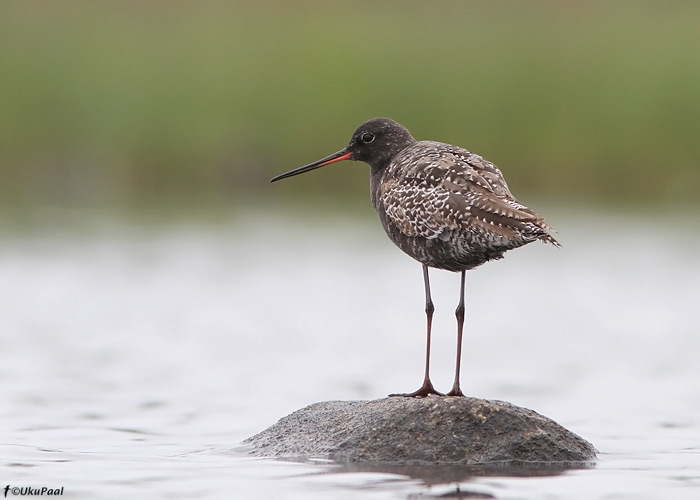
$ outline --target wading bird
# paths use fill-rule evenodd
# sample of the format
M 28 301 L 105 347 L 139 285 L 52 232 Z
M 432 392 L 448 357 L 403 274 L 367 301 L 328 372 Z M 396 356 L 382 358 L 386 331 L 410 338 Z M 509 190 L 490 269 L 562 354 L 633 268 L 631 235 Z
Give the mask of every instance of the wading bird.
M 447 396 L 463 396 L 460 386 L 460 367 L 465 306 L 464 299 L 466 272 L 488 261 L 502 258 L 505 252 L 537 240 L 561 246 L 550 234 L 551 229 L 540 216 L 517 200 L 511 193 L 500 171 L 494 164 L 460 147 L 434 141 L 417 141 L 405 127 L 388 118 L 375 118 L 360 125 L 345 148 L 325 158 L 273 178 L 272 182 L 303 173 L 343 160 L 363 161 L 370 166 L 371 201 L 389 238 L 404 252 L 422 264 L 425 290 L 427 325 L 427 345 L 423 385 L 415 392 L 391 396 L 422 397 L 442 394 L 435 390 L 429 376 L 432 316 L 435 309 L 431 298 L 428 267 L 461 273 L 460 298 L 456 311 L 457 325 L 457 351 L 454 383 Z

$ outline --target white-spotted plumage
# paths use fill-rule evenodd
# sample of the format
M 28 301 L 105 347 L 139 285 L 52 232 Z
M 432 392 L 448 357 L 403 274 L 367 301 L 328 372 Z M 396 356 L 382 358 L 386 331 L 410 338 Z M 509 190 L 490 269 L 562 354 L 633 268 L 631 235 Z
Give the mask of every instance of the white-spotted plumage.
M 390 119 L 376 117 L 357 128 L 346 148 L 323 159 L 275 177 L 273 182 L 343 160 L 365 161 L 371 168 L 370 185 L 372 203 L 389 238 L 407 254 L 422 263 L 426 295 L 427 345 L 424 382 L 418 390 L 401 396 L 422 397 L 442 394 L 435 390 L 429 376 L 431 327 L 434 308 L 430 294 L 428 267 L 461 272 L 460 301 L 456 311 L 458 325 L 457 358 L 453 386 L 447 396 L 463 396 L 460 386 L 461 350 L 465 308 L 464 297 L 466 271 L 491 260 L 501 258 L 505 252 L 537 240 L 560 246 L 549 233 L 550 228 L 539 215 L 518 201 L 511 193 L 499 169 L 489 161 L 460 147 L 432 141 L 416 141 L 406 128 Z
M 388 235 L 403 251 L 420 262 L 432 267 L 456 271 L 471 269 L 489 260 L 501 258 L 504 252 L 539 239 L 557 245 L 556 240 L 548 233 L 550 229 L 541 217 L 521 203 L 512 195 L 499 169 L 492 163 L 462 148 L 433 141 L 416 141 L 399 151 L 381 172 L 374 173 L 373 186 L 378 192 L 373 200 Z

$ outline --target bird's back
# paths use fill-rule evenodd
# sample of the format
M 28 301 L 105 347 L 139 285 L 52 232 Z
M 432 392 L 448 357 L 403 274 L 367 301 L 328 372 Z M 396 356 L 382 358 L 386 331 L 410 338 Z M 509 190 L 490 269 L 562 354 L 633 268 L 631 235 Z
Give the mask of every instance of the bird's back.
M 511 193 L 500 171 L 495 165 L 479 156 L 459 147 L 433 141 L 420 141 L 408 147 L 395 156 L 386 169 L 372 176 L 372 200 L 388 235 L 405 253 L 428 266 L 455 271 L 470 269 L 490 260 L 500 258 L 505 251 L 539 240 L 558 245 L 544 219 L 518 201 Z

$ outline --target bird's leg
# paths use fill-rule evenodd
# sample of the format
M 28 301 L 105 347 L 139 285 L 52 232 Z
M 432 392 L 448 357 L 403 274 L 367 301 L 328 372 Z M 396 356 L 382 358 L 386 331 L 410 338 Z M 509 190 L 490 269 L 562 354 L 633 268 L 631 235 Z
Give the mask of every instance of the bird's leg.
M 425 288 L 426 302 L 425 310 L 427 319 L 427 338 L 426 357 L 424 381 L 421 387 L 412 393 L 390 394 L 390 397 L 396 396 L 407 397 L 426 397 L 432 394 L 440 396 L 444 395 L 435 390 L 431 382 L 429 375 L 430 357 L 431 335 L 432 318 L 434 311 L 434 306 L 431 297 L 428 270 L 427 266 L 423 264 L 423 271 Z
M 462 271 L 461 274 L 460 299 L 458 306 L 455 312 L 458 327 L 457 340 L 457 346 L 456 365 L 455 376 L 452 390 L 446 394 L 448 396 L 464 396 L 460 388 L 460 374 L 461 356 L 462 344 L 463 330 L 465 311 L 464 297 L 465 293 L 465 281 L 466 271 Z

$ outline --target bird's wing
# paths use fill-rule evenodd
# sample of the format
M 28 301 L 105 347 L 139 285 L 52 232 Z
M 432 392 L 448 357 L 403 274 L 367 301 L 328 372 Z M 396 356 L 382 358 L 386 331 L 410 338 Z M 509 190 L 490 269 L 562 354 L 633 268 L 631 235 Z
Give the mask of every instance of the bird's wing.
M 388 172 L 381 189 L 383 203 L 388 216 L 403 233 L 409 236 L 421 236 L 429 239 L 437 238 L 447 230 L 468 230 L 486 232 L 509 239 L 515 238 L 522 233 L 545 232 L 549 229 L 543 219 L 513 197 L 501 173 L 496 166 L 477 155 L 456 147 L 446 148 L 442 144 L 440 148 L 429 149 L 418 156 L 412 155 L 410 164 L 398 157 L 392 166 L 396 170 Z

